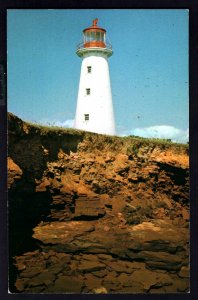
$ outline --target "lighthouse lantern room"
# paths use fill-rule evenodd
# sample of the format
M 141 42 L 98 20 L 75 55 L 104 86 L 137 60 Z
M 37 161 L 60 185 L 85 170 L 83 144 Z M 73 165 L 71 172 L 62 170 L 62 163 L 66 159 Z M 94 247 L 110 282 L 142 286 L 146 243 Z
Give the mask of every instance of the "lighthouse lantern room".
M 78 129 L 99 133 L 111 135 L 115 135 L 115 125 L 113 107 L 111 89 L 109 70 L 108 59 L 113 53 L 111 45 L 106 40 L 106 30 L 97 26 L 98 19 L 95 19 L 90 27 L 83 30 L 83 42 L 79 44 L 76 52 L 78 56 L 82 58 L 82 62 L 76 110 L 75 121 L 74 127 Z

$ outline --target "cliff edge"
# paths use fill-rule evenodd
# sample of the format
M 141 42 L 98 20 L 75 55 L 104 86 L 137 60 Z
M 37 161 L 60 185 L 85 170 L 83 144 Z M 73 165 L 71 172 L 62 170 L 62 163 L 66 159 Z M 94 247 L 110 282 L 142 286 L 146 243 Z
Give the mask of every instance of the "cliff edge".
M 8 114 L 9 141 L 8 146 L 8 162 L 10 261 L 10 291 L 21 293 L 150 293 L 189 292 L 189 255 L 188 251 L 189 237 L 189 171 L 188 146 L 171 142 L 133 137 L 113 137 L 70 129 L 50 128 L 27 123 L 12 114 Z

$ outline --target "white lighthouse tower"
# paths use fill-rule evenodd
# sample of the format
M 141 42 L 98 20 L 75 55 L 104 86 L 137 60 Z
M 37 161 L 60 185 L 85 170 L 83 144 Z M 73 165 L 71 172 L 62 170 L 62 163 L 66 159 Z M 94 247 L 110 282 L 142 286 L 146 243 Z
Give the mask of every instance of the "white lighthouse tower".
M 109 72 L 108 59 L 113 53 L 111 45 L 106 42 L 106 30 L 97 26 L 98 19 L 95 19 L 90 27 L 83 30 L 83 42 L 79 45 L 76 54 L 83 59 L 82 60 L 80 79 L 74 128 L 92 132 L 111 135 L 115 135 L 115 125 L 113 107 Z

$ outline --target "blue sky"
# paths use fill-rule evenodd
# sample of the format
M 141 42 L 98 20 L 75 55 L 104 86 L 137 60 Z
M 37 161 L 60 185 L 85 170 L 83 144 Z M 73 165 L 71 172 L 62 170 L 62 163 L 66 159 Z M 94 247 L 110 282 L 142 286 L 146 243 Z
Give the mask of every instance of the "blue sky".
M 114 54 L 109 61 L 113 100 L 117 130 L 117 134 L 122 135 L 134 134 L 149 137 L 156 137 L 171 138 L 176 141 L 186 142 L 188 138 L 188 108 L 189 104 L 188 93 L 188 9 L 93 9 L 41 10 L 9 9 L 8 13 L 7 36 L 8 62 L 8 110 L 25 120 L 44 124 L 48 123 L 63 126 L 71 126 L 75 112 L 80 72 L 81 60 L 75 53 L 77 44 L 81 41 L 82 30 L 91 25 L 93 19 L 97 17 L 99 21 L 98 25 L 106 29 L 110 41 L 113 47 Z

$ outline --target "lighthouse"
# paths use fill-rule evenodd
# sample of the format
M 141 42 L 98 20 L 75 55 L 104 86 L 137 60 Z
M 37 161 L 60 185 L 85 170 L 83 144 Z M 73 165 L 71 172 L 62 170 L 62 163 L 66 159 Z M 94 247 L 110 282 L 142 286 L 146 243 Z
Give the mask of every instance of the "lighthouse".
M 76 53 L 82 60 L 80 78 L 74 127 L 74 128 L 97 133 L 111 135 L 115 135 L 115 126 L 113 106 L 109 71 L 108 58 L 113 54 L 112 47 L 106 40 L 106 30 L 97 25 L 99 19 L 95 19 L 90 27 L 83 30 L 83 42 L 78 47 Z

